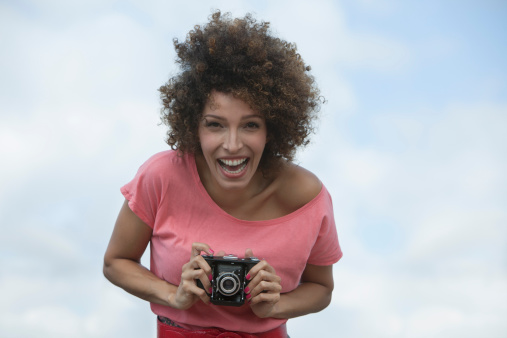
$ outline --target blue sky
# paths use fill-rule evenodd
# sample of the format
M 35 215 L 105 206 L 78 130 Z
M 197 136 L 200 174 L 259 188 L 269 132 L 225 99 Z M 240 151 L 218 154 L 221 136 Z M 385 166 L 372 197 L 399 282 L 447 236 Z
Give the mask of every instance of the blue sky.
M 0 224 L 3 234 L 0 238 L 0 337 L 138 337 L 155 336 L 155 321 L 148 305 L 108 283 L 101 274 L 102 257 L 123 198 L 118 190 L 151 154 L 167 149 L 158 116 L 160 105 L 157 90 L 176 70 L 172 38 L 182 38 L 196 24 L 205 22 L 213 7 L 239 16 L 252 11 L 260 19 L 272 22 L 272 30 L 282 38 L 296 43 L 327 99 L 312 143 L 298 154 L 297 162 L 319 176 L 333 196 L 336 220 L 344 257 L 334 268 L 335 286 L 332 304 L 323 312 L 288 321 L 291 337 L 325 336 L 332 332 L 336 337 L 504 337 L 507 332 L 507 192 L 507 137 L 504 132 L 507 122 L 506 3 L 502 1 L 312 1 L 310 6 L 307 1 L 103 1 L 0 1 L 0 129 Z

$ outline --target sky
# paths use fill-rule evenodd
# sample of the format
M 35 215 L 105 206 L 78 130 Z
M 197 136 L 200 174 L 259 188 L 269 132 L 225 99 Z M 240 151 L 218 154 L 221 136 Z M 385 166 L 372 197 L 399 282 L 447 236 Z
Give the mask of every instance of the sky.
M 503 132 L 507 124 L 507 3 L 503 1 L 403 1 L 399 0 L 309 1 L 59 1 L 1 0 L 0 5 L 0 235 L 0 337 L 155 337 L 155 318 L 147 304 L 109 283 L 102 275 L 102 259 L 123 198 L 118 189 L 132 178 L 140 165 L 152 154 L 167 149 L 164 126 L 160 125 L 158 88 L 177 72 L 172 38 L 183 39 L 192 26 L 205 23 L 213 8 L 239 17 L 250 11 L 260 20 L 269 21 L 274 34 L 297 45 L 326 99 L 311 144 L 297 154 L 297 163 L 315 173 L 332 194 L 337 228 L 344 257 L 334 267 L 335 288 L 331 305 L 322 312 L 288 320 L 290 337 L 437 337 L 503 337 L 507 336 L 507 134 Z M 147 253 L 142 262 L 149 265 Z

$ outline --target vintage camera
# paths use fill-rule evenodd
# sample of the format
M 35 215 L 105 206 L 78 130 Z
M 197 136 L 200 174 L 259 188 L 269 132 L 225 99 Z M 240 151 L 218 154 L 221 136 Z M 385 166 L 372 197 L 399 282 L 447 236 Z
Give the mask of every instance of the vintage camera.
M 210 296 L 211 303 L 217 305 L 236 306 L 240 306 L 244 304 L 245 298 L 244 290 L 249 281 L 246 278 L 248 271 L 260 261 L 254 257 L 239 259 L 235 255 L 219 256 L 202 255 L 211 268 L 212 272 L 212 292 Z M 200 288 L 204 288 L 201 282 L 197 279 L 197 284 Z

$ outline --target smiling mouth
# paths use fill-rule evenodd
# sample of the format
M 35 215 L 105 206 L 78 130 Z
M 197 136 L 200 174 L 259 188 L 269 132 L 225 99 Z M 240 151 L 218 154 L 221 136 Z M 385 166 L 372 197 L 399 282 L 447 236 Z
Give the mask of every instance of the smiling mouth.
M 248 164 L 249 160 L 248 158 L 245 158 L 241 159 L 233 160 L 219 159 L 218 162 L 220 165 L 227 173 L 232 174 L 237 174 L 244 170 Z

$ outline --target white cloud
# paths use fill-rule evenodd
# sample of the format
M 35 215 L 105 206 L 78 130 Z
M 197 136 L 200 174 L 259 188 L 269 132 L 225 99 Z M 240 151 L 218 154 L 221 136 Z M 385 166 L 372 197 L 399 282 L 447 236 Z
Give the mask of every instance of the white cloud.
M 320 140 L 338 140 L 326 148 L 316 147 L 302 157 L 302 165 L 318 173 L 332 192 L 339 233 L 345 256 L 335 269 L 335 295 L 333 302 L 335 312 L 322 314 L 329 320 L 339 321 L 342 326 L 337 330 L 343 337 L 446 337 L 455 336 L 472 337 L 485 334 L 499 338 L 507 329 L 498 315 L 507 312 L 507 277 L 505 266 L 506 228 L 507 214 L 505 210 L 505 180 L 501 174 L 507 170 L 505 134 L 501 127 L 505 125 L 506 107 L 500 104 L 482 103 L 478 104 L 452 104 L 430 114 L 396 113 L 384 114 L 381 118 L 364 116 L 378 142 L 366 146 L 353 144 L 343 135 L 337 137 L 333 128 L 321 128 L 327 135 L 320 135 Z M 397 234 L 403 238 L 403 244 L 385 253 L 376 251 L 361 236 L 365 226 L 370 226 L 369 233 L 377 233 L 374 227 L 386 219 L 391 221 Z M 359 224 L 365 213 L 373 224 Z M 377 241 L 386 241 L 381 233 Z
M 358 0 L 356 3 L 364 10 L 368 11 L 369 13 L 382 16 L 386 16 L 393 13 L 399 7 L 396 1 L 390 0 Z
M 67 277 L 49 276 L 45 278 L 21 278 L 11 275 L 8 280 L 0 279 L 1 290 L 8 290 L 9 296 L 2 298 L 0 325 L 0 335 L 10 337 L 15 335 L 30 337 L 34 336 L 49 337 L 107 337 L 123 335 L 135 337 L 155 335 L 155 320 L 147 303 L 133 297 L 112 285 L 103 285 L 97 288 L 97 282 L 89 278 L 80 281 Z

